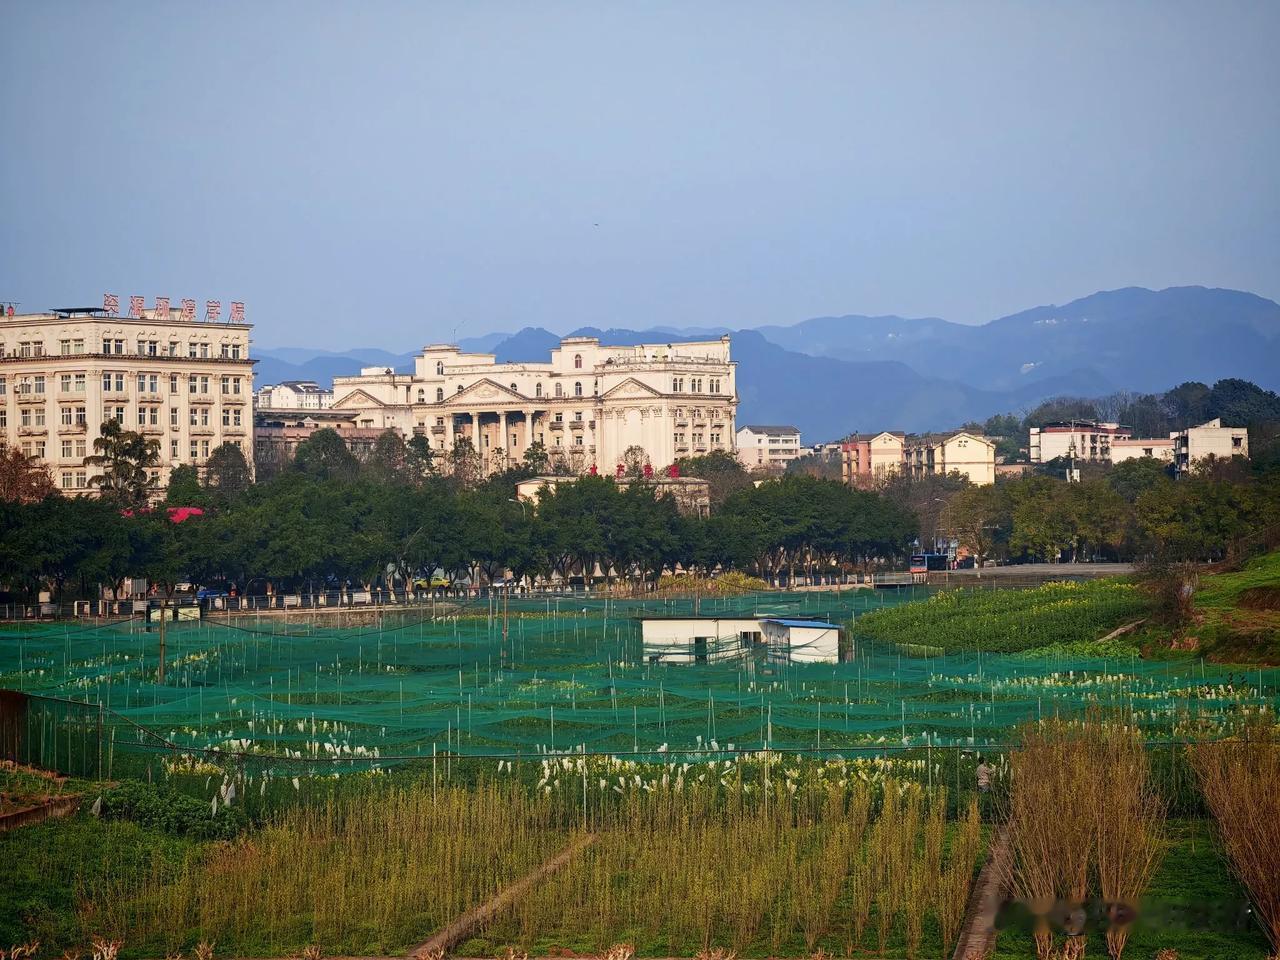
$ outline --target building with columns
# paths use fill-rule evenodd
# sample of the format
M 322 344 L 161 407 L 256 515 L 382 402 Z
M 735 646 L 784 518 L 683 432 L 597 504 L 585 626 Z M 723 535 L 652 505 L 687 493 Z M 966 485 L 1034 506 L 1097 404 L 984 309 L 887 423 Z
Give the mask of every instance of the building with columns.
M 520 461 L 532 444 L 542 443 L 553 465 L 571 472 L 613 472 L 630 448 L 639 447 L 652 467 L 661 468 L 682 457 L 734 449 L 736 394 L 735 369 L 728 336 L 712 341 L 606 347 L 593 337 L 565 337 L 546 362 L 497 363 L 495 355 L 464 353 L 452 345 L 431 345 L 415 358 L 414 372 L 402 375 L 386 368 L 365 368 L 359 376 L 334 378 L 334 408 L 348 412 L 356 428 L 398 429 L 403 435 L 424 434 L 439 454 L 449 453 L 458 439 L 467 439 L 480 455 L 486 473 Z
M 149 310 L 139 305 L 136 316 L 118 316 L 116 310 L 69 308 L 0 317 L 0 442 L 47 463 L 55 485 L 66 493 L 89 493 L 95 468 L 86 464 L 104 421 L 112 419 L 158 443 L 158 463 L 151 475 L 152 486 L 163 487 L 173 466 L 186 463 L 201 468 L 222 442 L 238 443 L 249 463 L 253 464 L 252 428 L 253 362 L 249 356 L 251 325 L 186 319 L 165 304 Z

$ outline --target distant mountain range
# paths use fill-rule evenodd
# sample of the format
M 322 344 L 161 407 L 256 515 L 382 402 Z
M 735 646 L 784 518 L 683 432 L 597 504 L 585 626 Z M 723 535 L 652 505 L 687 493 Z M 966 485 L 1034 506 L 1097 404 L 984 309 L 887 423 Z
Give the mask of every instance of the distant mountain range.
M 1024 410 L 1053 395 L 1097 396 L 1118 389 L 1155 392 L 1185 381 L 1241 377 L 1269 389 L 1280 389 L 1280 304 L 1245 292 L 1199 287 L 1180 287 L 1156 291 L 1135 287 L 1097 293 L 1061 306 L 1040 306 L 975 327 L 939 319 L 857 315 L 815 318 L 789 326 L 766 326 L 755 329 L 655 327 L 643 330 L 585 328 L 572 332 L 620 345 L 732 336 L 732 356 L 738 363 L 739 423 L 794 423 L 812 440 L 832 439 L 853 431 L 942 429 L 997 413 Z M 323 383 L 373 365 L 411 370 L 413 355 L 362 348 L 342 353 L 286 348 L 257 351 L 259 384 L 306 378 Z M 542 361 L 561 338 L 542 328 L 527 327 L 513 334 L 495 334 L 459 341 L 464 350 L 494 353 L 499 361 Z

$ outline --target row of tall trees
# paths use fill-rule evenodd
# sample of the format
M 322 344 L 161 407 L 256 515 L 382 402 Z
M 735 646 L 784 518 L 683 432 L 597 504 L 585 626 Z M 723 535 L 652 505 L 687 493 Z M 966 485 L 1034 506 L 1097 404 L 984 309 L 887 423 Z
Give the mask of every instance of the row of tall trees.
M 274 589 L 319 589 L 340 584 L 410 586 L 423 579 L 491 583 L 509 576 L 526 581 L 592 577 L 653 581 L 665 571 L 740 569 L 771 577 L 895 559 L 911 549 L 916 530 L 912 513 L 880 495 L 806 477 L 787 477 L 765 483 L 717 483 L 715 512 L 709 517 L 685 516 L 640 467 L 626 484 L 598 475 L 545 487 L 537 504 L 515 500 L 515 483 L 538 473 L 535 461 L 480 481 L 447 464 L 445 470 L 391 432 L 363 459 L 356 458 L 334 432 L 322 430 L 300 445 L 287 468 L 255 484 L 237 446 L 219 447 L 202 477 L 189 467 L 175 468 L 163 503 L 149 509 L 140 505 L 135 484 L 139 457 L 101 466 L 109 477 L 99 498 L 65 497 L 45 487 L 0 503 L 0 582 L 24 597 L 46 588 L 62 599 L 93 595 L 100 584 L 118 590 L 128 577 L 142 577 L 167 596 L 182 582 L 256 595 Z M 176 523 L 173 507 L 202 510 Z
M 1036 474 L 986 487 L 963 486 L 947 498 L 939 514 L 939 528 L 978 558 L 1026 557 L 1044 560 L 1153 559 L 1169 562 L 1220 560 L 1280 542 L 1280 473 L 1251 471 L 1239 464 L 1214 464 L 1191 476 L 1172 480 L 1164 464 L 1149 459 L 1127 461 L 1108 469 L 1099 469 L 1075 484 Z

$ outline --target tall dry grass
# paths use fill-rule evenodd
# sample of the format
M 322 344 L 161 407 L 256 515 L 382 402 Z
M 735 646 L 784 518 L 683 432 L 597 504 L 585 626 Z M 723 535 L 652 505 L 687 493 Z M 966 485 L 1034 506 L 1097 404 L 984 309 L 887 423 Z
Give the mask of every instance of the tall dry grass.
M 1007 887 L 1026 904 L 1033 916 L 1037 958 L 1075 960 L 1085 954 L 1085 904 L 1092 891 L 1098 891 L 1112 910 L 1106 936 L 1108 953 L 1119 959 L 1128 938 L 1128 923 L 1158 864 L 1163 850 L 1164 805 L 1152 781 L 1148 760 L 1136 730 L 1122 723 L 1091 715 L 1082 721 L 1046 720 L 1023 728 L 1020 747 L 1010 755 L 1010 786 L 1005 814 L 1013 854 L 1005 866 Z M 1055 954 L 1055 925 L 1067 936 Z
M 1138 730 L 1115 722 L 1104 726 L 1088 739 L 1093 753 L 1091 764 L 1096 773 L 1094 858 L 1099 891 L 1108 911 L 1106 942 L 1110 957 L 1119 960 L 1127 943 L 1130 925 L 1138 910 L 1139 900 L 1157 870 L 1164 853 L 1163 830 L 1167 806 L 1153 782 L 1149 762 Z
M 1234 871 L 1247 891 L 1274 952 L 1280 955 L 1280 741 L 1274 727 L 1258 723 L 1236 740 L 1195 745 L 1190 748 L 1191 761 L 1205 798 L 1213 815 L 1222 844 Z
M 392 949 L 417 941 L 539 864 L 567 841 L 567 832 L 553 827 L 541 796 L 517 787 L 489 785 L 474 789 L 410 790 L 393 789 L 290 810 L 265 828 L 190 860 L 176 878 L 157 875 L 139 889 L 122 888 L 85 909 L 84 927 L 167 953 L 185 949 L 194 940 L 218 941 L 243 952 L 285 951 L 300 944 L 318 943 L 331 953 L 362 953 L 376 947 Z

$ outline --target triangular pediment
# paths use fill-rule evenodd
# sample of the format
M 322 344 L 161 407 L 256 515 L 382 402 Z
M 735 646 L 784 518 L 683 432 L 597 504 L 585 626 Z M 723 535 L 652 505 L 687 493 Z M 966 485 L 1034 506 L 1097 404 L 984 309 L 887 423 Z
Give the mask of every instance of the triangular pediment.
M 528 402 L 529 398 L 489 378 L 483 378 L 468 386 L 463 390 L 445 398 L 445 403 L 452 404 L 463 402 L 478 401 L 489 403 Z
M 613 387 L 604 394 L 602 399 L 634 399 L 660 397 L 660 393 L 648 385 L 634 378 L 627 378 Z
M 342 409 L 350 405 L 364 408 L 371 407 L 382 407 L 387 405 L 383 402 L 362 389 L 355 389 L 339 398 L 335 398 L 333 408 Z

